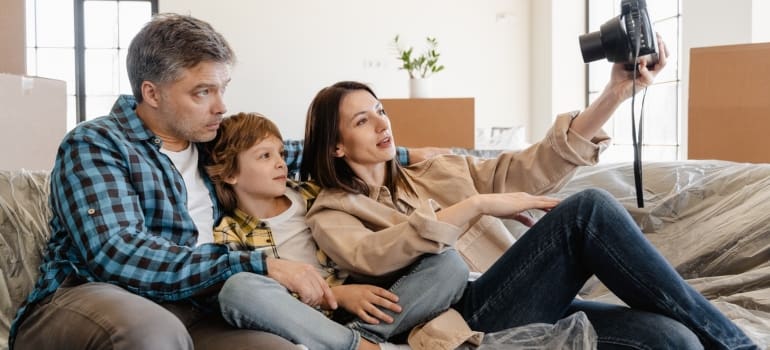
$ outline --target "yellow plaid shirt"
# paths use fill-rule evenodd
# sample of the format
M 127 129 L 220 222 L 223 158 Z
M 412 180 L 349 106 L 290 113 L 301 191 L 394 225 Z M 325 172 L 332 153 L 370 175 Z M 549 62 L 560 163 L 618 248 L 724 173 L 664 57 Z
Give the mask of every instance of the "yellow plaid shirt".
M 266 256 L 280 258 L 271 229 L 266 222 L 247 214 L 236 208 L 235 211 L 229 215 L 224 216 L 219 224 L 213 229 L 214 243 L 227 245 L 230 250 L 262 250 Z M 346 276 L 319 248 L 316 252 L 316 256 L 321 267 L 329 274 L 326 280 L 330 287 L 341 285 Z M 288 190 L 297 191 L 305 201 L 308 210 L 320 191 L 320 187 L 311 182 L 299 182 L 288 179 L 287 184 Z

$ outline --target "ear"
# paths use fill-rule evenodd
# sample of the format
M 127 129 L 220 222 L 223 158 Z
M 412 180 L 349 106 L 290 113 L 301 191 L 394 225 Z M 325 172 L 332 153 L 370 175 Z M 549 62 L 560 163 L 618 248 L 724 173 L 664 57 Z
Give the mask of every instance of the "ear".
M 338 144 L 335 148 L 334 153 L 333 151 L 333 156 L 339 158 L 344 158 L 345 154 L 345 153 L 341 144 Z
M 228 177 L 223 179 L 224 182 L 232 186 L 237 184 L 237 178 L 234 176 L 230 176 Z
M 149 81 L 144 80 L 141 85 L 141 89 L 143 101 L 154 108 L 158 108 L 161 98 L 161 94 L 160 87 L 154 83 Z

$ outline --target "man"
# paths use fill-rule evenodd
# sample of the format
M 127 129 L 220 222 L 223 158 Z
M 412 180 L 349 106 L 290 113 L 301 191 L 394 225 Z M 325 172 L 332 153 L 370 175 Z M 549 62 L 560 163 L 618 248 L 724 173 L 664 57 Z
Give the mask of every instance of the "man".
M 14 322 L 10 343 L 18 349 L 86 349 L 91 348 L 146 349 L 230 348 L 235 345 L 293 350 L 293 344 L 269 333 L 233 329 L 224 323 L 208 298 L 232 274 L 243 271 L 271 274 L 286 270 L 281 262 L 275 266 L 260 255 L 229 251 L 223 246 L 210 244 L 213 221 L 221 214 L 209 182 L 199 170 L 199 153 L 195 144 L 213 139 L 225 108 L 222 97 L 229 81 L 234 55 L 226 41 L 205 22 L 180 15 L 160 15 L 143 28 L 130 45 L 127 62 L 134 98 L 121 95 L 109 115 L 80 125 L 67 135 L 61 144 L 51 178 L 52 235 L 42 265 L 42 275 Z
M 236 273 L 245 271 L 267 275 L 297 293 L 319 293 L 310 283 L 307 264 L 267 258 L 259 252 L 229 251 L 226 246 L 211 244 L 213 223 L 222 216 L 211 182 L 202 169 L 206 157 L 197 146 L 213 139 L 226 108 L 223 99 L 235 57 L 226 40 L 207 23 L 188 16 L 167 14 L 157 16 L 138 33 L 129 47 L 127 68 L 134 96 L 120 96 L 109 115 L 79 125 L 62 140 L 51 178 L 52 234 L 41 267 L 42 275 L 13 322 L 9 344 L 19 349 L 193 349 L 229 349 L 240 347 L 274 349 L 296 349 L 295 345 L 275 335 L 257 331 L 234 329 L 224 322 L 213 298 L 225 280 Z M 287 142 L 289 166 L 296 169 L 301 142 Z M 415 158 L 438 149 L 424 149 L 414 153 Z

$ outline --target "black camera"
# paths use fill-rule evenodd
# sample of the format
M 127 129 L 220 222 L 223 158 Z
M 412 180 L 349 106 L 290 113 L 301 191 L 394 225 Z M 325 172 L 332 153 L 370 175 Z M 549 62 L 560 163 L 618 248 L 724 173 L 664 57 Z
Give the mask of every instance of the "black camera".
M 625 63 L 626 70 L 632 70 L 640 57 L 647 56 L 648 68 L 652 68 L 658 61 L 658 53 L 656 35 L 654 31 L 647 12 L 645 0 L 621 0 L 621 14 L 601 25 L 599 31 L 588 33 L 580 36 L 579 39 L 582 56 L 585 63 L 595 61 L 606 57 L 609 62 Z

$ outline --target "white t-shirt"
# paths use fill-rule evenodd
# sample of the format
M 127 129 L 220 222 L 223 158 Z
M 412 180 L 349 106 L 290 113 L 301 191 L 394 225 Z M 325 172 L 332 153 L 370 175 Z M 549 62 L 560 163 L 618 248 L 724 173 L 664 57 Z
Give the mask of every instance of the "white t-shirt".
M 308 263 L 316 267 L 319 272 L 324 278 L 330 273 L 323 269 L 316 256 L 317 248 L 305 219 L 306 210 L 305 201 L 297 191 L 287 189 L 286 196 L 290 199 L 291 203 L 290 207 L 279 215 L 269 218 L 262 219 L 271 229 L 280 258 L 289 260 Z
M 197 148 L 191 142 L 187 149 L 177 152 L 161 148 L 161 152 L 168 156 L 183 178 L 187 193 L 187 208 L 198 230 L 198 234 L 197 245 L 213 242 L 213 226 L 214 222 L 213 213 L 213 204 L 207 187 L 198 169 L 198 155 Z

